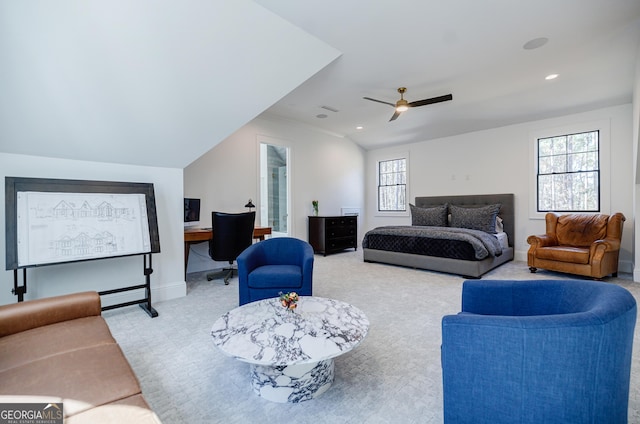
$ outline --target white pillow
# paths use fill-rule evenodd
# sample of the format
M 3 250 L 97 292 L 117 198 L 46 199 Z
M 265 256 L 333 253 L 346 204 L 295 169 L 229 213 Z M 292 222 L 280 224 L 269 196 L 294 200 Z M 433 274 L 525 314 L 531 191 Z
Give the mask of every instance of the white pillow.
M 497 233 L 504 232 L 503 221 L 501 217 L 497 216 L 496 219 L 496 224 L 495 228 Z

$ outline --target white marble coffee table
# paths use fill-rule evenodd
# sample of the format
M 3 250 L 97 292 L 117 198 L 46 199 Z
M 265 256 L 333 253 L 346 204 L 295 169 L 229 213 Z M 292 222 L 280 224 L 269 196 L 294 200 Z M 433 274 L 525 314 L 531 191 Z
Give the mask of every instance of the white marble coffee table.
M 366 336 L 370 323 L 362 311 L 347 303 L 327 298 L 301 296 L 295 312 L 289 312 L 282 306 L 277 298 L 268 299 L 250 303 L 234 309 L 220 317 L 214 324 L 211 332 L 214 343 L 225 354 L 251 365 L 252 386 L 255 392 L 265 399 L 277 402 L 300 402 L 314 398 L 326 391 L 334 380 L 334 358 L 355 348 Z

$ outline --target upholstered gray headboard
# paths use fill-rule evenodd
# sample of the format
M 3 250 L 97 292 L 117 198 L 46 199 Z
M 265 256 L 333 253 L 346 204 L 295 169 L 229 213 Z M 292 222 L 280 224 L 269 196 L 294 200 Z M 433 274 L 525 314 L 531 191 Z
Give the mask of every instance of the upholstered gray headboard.
M 515 221 L 514 198 L 514 194 L 491 194 L 487 195 L 467 195 L 445 196 L 421 196 L 415 198 L 415 205 L 419 207 L 432 207 L 442 205 L 446 203 L 462 207 L 480 207 L 492 204 L 500 203 L 502 205 L 499 214 L 503 221 L 504 230 L 508 236 L 510 246 L 515 246 Z

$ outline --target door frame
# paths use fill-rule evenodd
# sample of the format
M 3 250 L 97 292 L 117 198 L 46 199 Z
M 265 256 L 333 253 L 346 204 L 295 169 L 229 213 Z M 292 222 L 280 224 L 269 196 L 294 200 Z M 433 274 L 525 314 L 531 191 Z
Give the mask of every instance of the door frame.
M 266 182 L 262 180 L 262 164 L 263 162 L 261 145 L 264 144 L 286 148 L 287 152 L 286 162 L 287 202 L 286 210 L 287 212 L 287 230 L 286 234 L 281 232 L 279 233 L 273 232 L 272 236 L 291 236 L 295 233 L 294 224 L 295 220 L 293 214 L 293 188 L 292 178 L 293 148 L 292 143 L 285 140 L 258 134 L 256 138 L 257 148 L 257 170 L 258 168 L 257 176 L 258 196 L 259 202 L 257 206 L 257 210 L 259 219 L 259 225 L 264 226 L 271 226 L 262 222 L 263 213 L 268 206 L 268 202 L 263 202 L 263 194 L 266 189 Z

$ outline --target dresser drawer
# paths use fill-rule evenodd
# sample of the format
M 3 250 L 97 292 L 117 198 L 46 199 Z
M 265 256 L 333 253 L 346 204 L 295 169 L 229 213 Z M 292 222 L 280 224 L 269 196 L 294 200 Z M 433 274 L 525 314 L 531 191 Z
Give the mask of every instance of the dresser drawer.
M 341 250 L 349 248 L 356 248 L 356 238 L 346 238 L 332 239 L 327 242 L 328 246 L 328 250 Z
M 332 217 L 326 219 L 326 228 L 341 226 L 357 226 L 357 218 L 355 217 Z
M 336 237 L 355 236 L 357 233 L 357 227 L 353 226 L 337 226 L 333 227 L 326 227 L 326 237 L 330 238 L 332 237 Z

